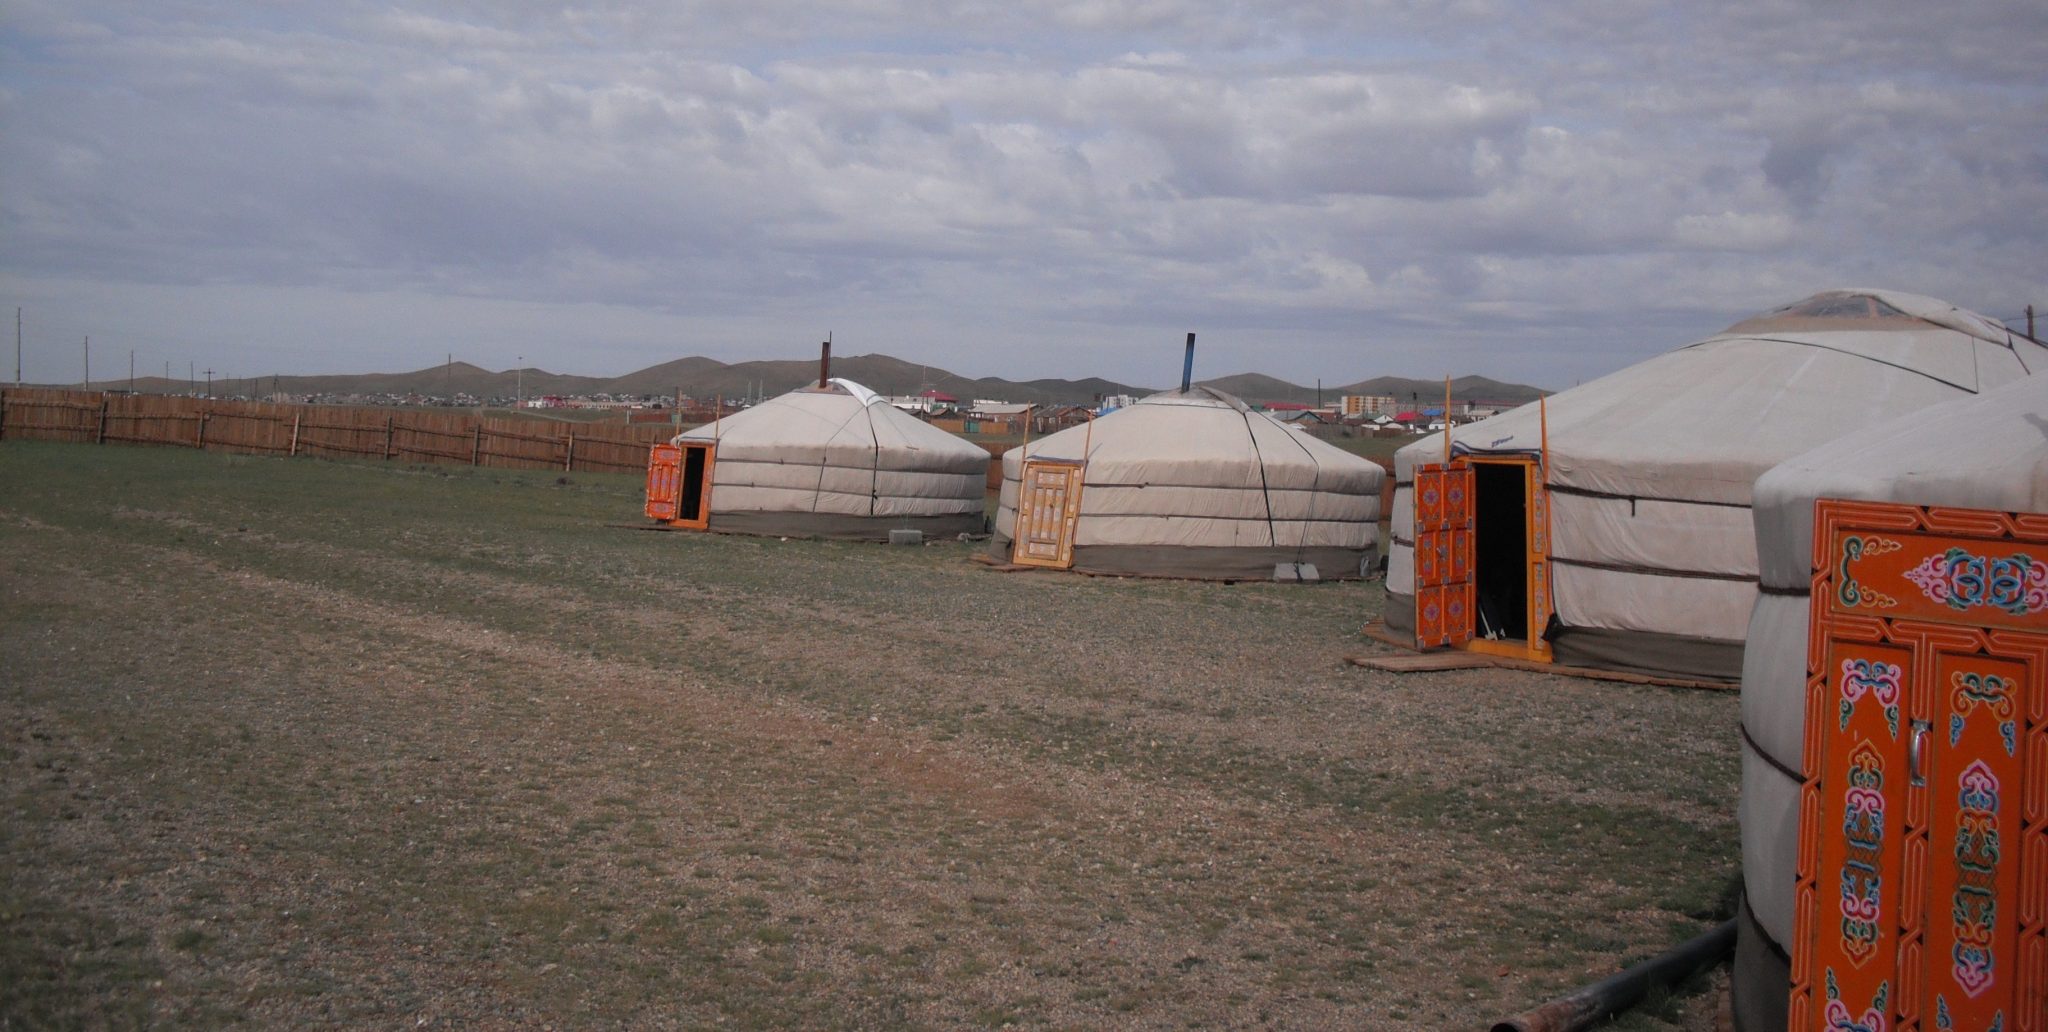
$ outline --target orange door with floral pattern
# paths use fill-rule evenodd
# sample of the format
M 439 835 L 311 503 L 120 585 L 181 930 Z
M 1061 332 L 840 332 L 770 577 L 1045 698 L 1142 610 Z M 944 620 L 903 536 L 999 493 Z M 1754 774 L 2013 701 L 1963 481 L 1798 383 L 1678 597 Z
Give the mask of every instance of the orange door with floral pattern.
M 1415 472 L 1415 539 L 1416 633 L 1419 647 L 1463 644 L 1473 637 L 1472 515 L 1473 471 L 1465 465 L 1429 465 L 1418 467 Z
M 2048 686 L 2048 516 L 1824 500 L 1816 506 L 1804 770 L 1789 1027 L 1796 1032 L 2048 1032 Z

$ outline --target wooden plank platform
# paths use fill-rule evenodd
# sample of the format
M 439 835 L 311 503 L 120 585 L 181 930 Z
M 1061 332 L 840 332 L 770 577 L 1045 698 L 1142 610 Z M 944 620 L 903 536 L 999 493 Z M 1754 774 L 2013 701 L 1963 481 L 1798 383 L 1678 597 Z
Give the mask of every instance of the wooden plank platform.
M 995 557 L 983 551 L 977 551 L 968 556 L 968 560 L 988 567 L 995 572 L 1007 573 L 1022 572 L 1044 569 L 1040 567 L 1010 563 Z
M 1389 655 L 1366 655 L 1345 657 L 1347 663 L 1365 668 L 1395 672 L 1437 671 L 1491 667 L 1496 665 L 1493 657 L 1456 650 L 1446 650 L 1436 652 Z
M 1346 662 L 1352 665 L 1394 672 L 1411 672 L 1491 667 L 1590 679 L 1659 686 L 1724 691 L 1739 690 L 1739 683 L 1700 679 L 1693 679 L 1545 663 L 1516 658 L 1491 656 L 1459 649 L 1420 650 L 1412 637 L 1394 634 L 1382 620 L 1376 619 L 1360 628 L 1361 635 L 1379 643 L 1403 650 L 1405 656 L 1363 655 L 1346 657 Z M 1405 665 L 1398 661 L 1406 659 L 1420 660 L 1443 656 L 1463 657 L 1463 661 L 1437 665 L 1418 662 Z
M 1409 652 L 1421 652 L 1412 635 L 1405 636 L 1396 634 L 1380 619 L 1375 619 L 1360 628 L 1360 634 L 1379 642 Z
M 1691 679 L 1544 663 L 1447 648 L 1425 652 L 1410 651 L 1394 655 L 1374 654 L 1347 656 L 1344 661 L 1350 665 L 1391 672 L 1422 672 L 1485 668 L 1489 667 L 1588 679 L 1668 687 L 1724 691 L 1739 691 L 1739 684 L 1719 681 Z

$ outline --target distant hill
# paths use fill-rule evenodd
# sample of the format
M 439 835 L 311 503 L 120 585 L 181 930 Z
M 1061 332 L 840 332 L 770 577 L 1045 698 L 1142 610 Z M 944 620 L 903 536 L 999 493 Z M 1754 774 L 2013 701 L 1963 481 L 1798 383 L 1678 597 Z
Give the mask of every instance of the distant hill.
M 1440 405 L 1444 391 L 1444 381 L 1382 376 L 1336 388 L 1338 394 L 1387 395 L 1414 401 L 1425 406 L 1434 398 Z M 1453 398 L 1459 400 L 1504 402 L 1517 405 L 1533 401 L 1549 392 L 1526 385 L 1505 383 L 1477 375 L 1454 378 L 1451 382 Z
M 1244 373 L 1215 379 L 1197 381 L 1197 385 L 1209 387 L 1231 394 L 1249 403 L 1276 402 L 1313 403 L 1317 401 L 1317 391 L 1312 387 L 1303 387 L 1267 375 L 1255 373 Z M 1334 406 L 1341 393 L 1332 387 L 1322 390 L 1322 401 Z
M 616 377 L 593 377 L 551 373 L 537 369 L 490 371 L 464 361 L 400 373 L 212 379 L 216 395 L 264 396 L 276 392 L 292 395 L 336 394 L 501 397 L 559 394 L 672 395 L 678 390 L 695 398 L 774 396 L 815 381 L 819 370 L 816 359 L 751 361 L 731 364 L 696 355 L 671 361 Z M 1050 378 L 1018 382 L 994 377 L 970 378 L 936 367 L 875 354 L 834 357 L 831 375 L 850 379 L 885 395 L 910 395 L 932 388 L 965 401 L 981 398 L 1045 404 L 1088 403 L 1103 395 L 1130 394 L 1141 396 L 1163 389 L 1096 378 L 1073 380 Z M 1247 372 L 1198 382 L 1255 403 L 1274 401 L 1313 403 L 1318 391 L 1259 373 Z M 1442 381 L 1381 377 L 1321 390 L 1322 401 L 1334 405 L 1343 394 L 1383 394 L 1425 402 L 1442 396 Z M 1453 380 L 1454 395 L 1460 399 L 1522 403 L 1544 393 L 1536 388 L 1471 375 Z M 134 383 L 140 392 L 180 393 L 189 389 L 187 380 L 141 377 Z M 95 380 L 96 387 L 126 388 L 127 380 Z

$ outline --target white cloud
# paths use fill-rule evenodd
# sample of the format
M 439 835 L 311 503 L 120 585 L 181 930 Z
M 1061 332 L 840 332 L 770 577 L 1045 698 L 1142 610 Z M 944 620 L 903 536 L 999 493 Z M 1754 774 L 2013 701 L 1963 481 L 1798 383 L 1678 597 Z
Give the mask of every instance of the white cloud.
M 1676 345 L 1762 306 L 1853 281 L 1934 293 L 2002 316 L 2041 296 L 2048 232 L 2048 146 L 2038 131 L 2048 92 L 2048 17 L 2032 3 L 1965 3 L 1930 25 L 1922 6 L 1877 0 L 1852 14 L 1801 5 L 1287 3 L 851 0 L 788 11 L 739 0 L 568 11 L 542 2 L 345 5 L 296 13 L 196 0 L 146 6 L 24 2 L 0 41 L 0 223 L 9 241 L 0 277 L 24 296 L 67 299 L 79 324 L 181 288 L 257 310 L 256 297 L 446 297 L 461 303 L 401 306 L 435 325 L 387 328 L 386 339 L 476 339 L 457 319 L 485 319 L 506 351 L 545 355 L 559 324 L 530 314 L 552 304 L 663 339 L 614 347 L 620 369 L 660 346 L 735 359 L 780 353 L 822 321 L 857 326 L 965 373 L 1132 376 L 1144 359 L 1094 351 L 1097 369 L 1038 365 L 1018 342 L 1085 339 L 1146 346 L 1201 319 L 1238 366 L 1305 378 L 1361 377 L 1435 361 L 1501 376 L 1582 376 Z M 252 353 L 279 346 L 234 309 L 194 308 L 207 339 Z

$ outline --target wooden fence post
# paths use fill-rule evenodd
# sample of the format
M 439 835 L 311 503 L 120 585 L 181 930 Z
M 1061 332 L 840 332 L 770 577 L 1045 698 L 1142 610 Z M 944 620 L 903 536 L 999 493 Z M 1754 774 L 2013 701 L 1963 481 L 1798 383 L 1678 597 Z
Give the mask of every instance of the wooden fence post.
M 206 446 L 206 428 L 211 414 L 210 410 L 202 409 L 198 417 L 196 447 L 203 450 Z
M 573 465 L 575 438 L 573 430 L 567 433 L 564 472 L 573 472 Z
M 393 457 L 393 417 L 387 414 L 386 425 L 386 437 L 383 458 L 388 461 Z
M 480 420 L 474 427 L 474 432 L 472 456 L 472 467 L 480 464 L 482 427 Z
M 103 392 L 100 406 L 97 438 L 96 443 L 103 445 L 106 441 L 106 434 L 108 418 L 109 396 Z
M 4 439 L 6 416 L 6 410 L 7 392 L 4 390 L 0 390 L 0 439 Z
M 295 412 L 291 436 L 289 444 L 288 457 L 295 457 L 300 435 L 301 414 Z

